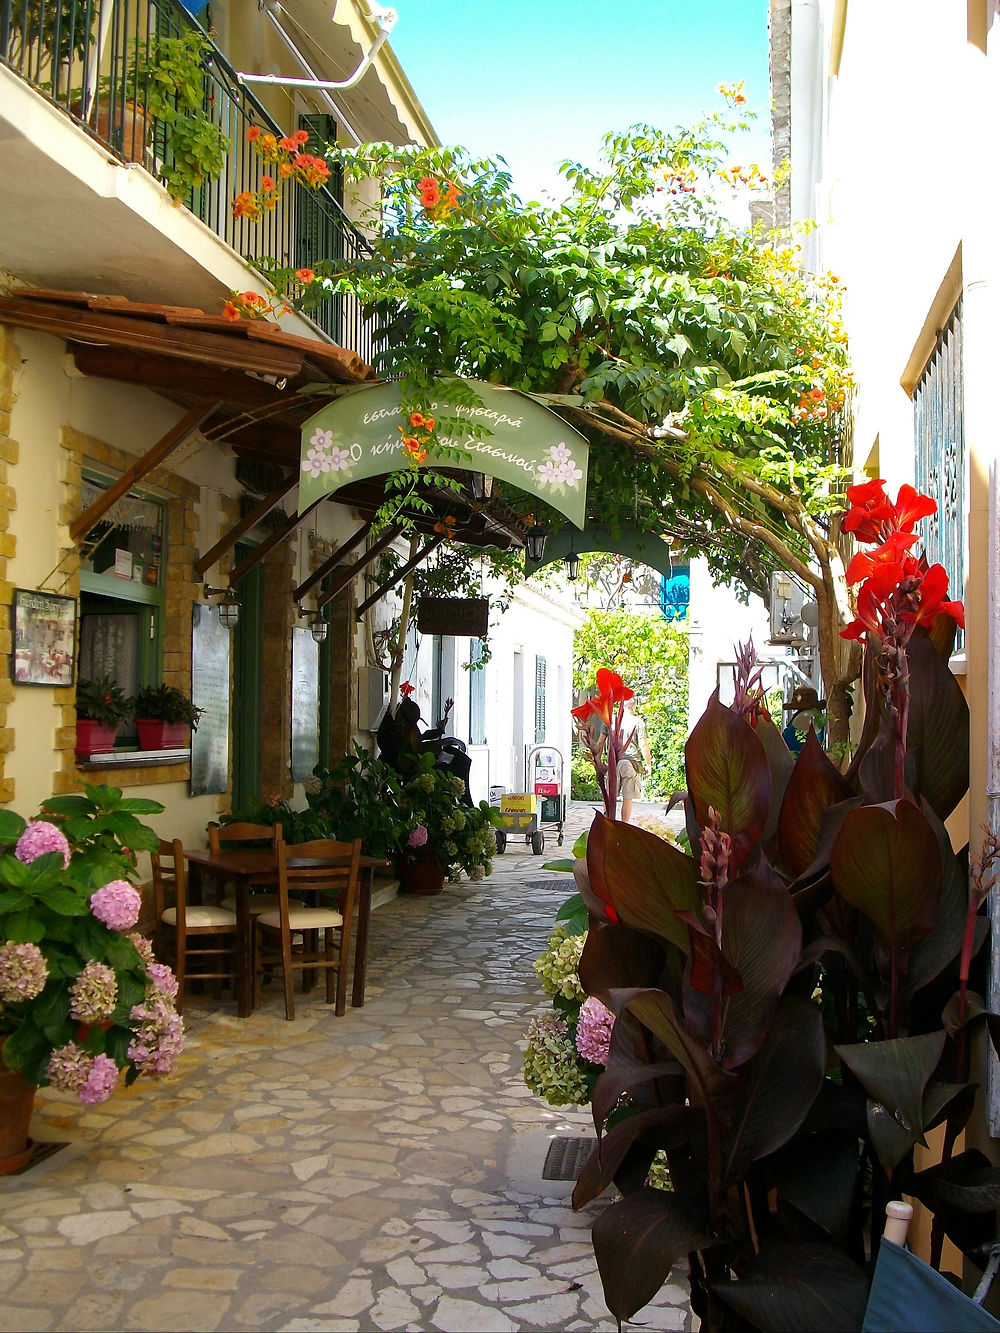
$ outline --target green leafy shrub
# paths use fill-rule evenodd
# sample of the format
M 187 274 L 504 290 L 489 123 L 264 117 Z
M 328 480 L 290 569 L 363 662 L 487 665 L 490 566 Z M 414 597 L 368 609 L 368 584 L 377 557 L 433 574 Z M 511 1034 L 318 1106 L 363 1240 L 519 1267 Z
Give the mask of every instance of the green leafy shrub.
M 185 692 L 175 687 L 163 684 L 141 688 L 134 699 L 134 709 L 136 717 L 172 724 L 185 723 L 190 725 L 195 731 L 204 710 L 195 706 Z
M 93 678 L 82 678 L 78 681 L 76 693 L 76 710 L 78 718 L 95 721 L 106 727 L 114 728 L 131 716 L 133 711 L 133 700 L 125 694 L 119 683 L 108 676 Z

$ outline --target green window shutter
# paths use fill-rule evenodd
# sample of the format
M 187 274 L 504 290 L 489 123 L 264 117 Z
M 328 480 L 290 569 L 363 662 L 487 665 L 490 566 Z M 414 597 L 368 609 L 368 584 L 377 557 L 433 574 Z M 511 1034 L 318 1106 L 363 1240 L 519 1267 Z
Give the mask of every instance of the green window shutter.
M 535 663 L 535 743 L 544 743 L 546 736 L 546 657 L 536 655 Z

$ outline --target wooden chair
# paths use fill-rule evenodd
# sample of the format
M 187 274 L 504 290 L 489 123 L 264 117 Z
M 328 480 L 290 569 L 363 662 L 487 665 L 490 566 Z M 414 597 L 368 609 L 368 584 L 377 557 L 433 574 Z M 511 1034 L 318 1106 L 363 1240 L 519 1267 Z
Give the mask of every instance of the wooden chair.
M 283 840 L 283 828 L 281 824 L 260 824 L 244 821 L 221 826 L 212 824 L 208 826 L 209 848 L 214 853 L 220 853 L 228 844 L 252 841 L 268 841 L 275 847 Z M 255 891 L 252 885 L 248 905 L 252 917 L 265 911 L 278 909 L 278 893 Z M 236 912 L 236 899 L 234 894 L 221 898 L 220 905 L 230 911 Z M 274 880 L 268 879 L 269 885 Z
M 187 876 L 181 839 L 171 841 L 160 840 L 157 851 L 151 853 L 154 901 L 157 926 L 157 940 L 160 950 L 173 958 L 178 984 L 177 1010 L 181 1012 L 185 982 L 192 979 L 222 980 L 236 976 L 236 917 L 234 912 L 217 905 L 203 906 L 188 903 Z M 188 964 L 195 959 L 195 972 Z
M 304 986 L 312 974 L 322 971 L 326 973 L 326 1003 L 335 1005 L 336 1016 L 345 1014 L 350 938 L 357 895 L 361 839 L 349 843 L 323 839 L 301 844 L 277 843 L 279 909 L 264 912 L 255 918 L 255 951 L 254 1004 L 259 1005 L 264 970 L 280 966 L 283 978 L 286 1020 L 294 1020 L 293 970 L 302 969 Z M 315 906 L 291 893 L 320 901 Z

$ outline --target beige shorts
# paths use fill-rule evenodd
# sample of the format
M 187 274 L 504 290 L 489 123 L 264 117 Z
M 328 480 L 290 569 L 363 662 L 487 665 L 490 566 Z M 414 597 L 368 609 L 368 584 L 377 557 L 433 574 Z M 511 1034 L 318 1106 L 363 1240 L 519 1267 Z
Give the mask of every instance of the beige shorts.
M 642 799 L 643 791 L 643 778 L 642 771 L 630 757 L 626 756 L 619 760 L 618 771 L 618 783 L 619 795 L 623 798 L 629 798 L 634 802 Z

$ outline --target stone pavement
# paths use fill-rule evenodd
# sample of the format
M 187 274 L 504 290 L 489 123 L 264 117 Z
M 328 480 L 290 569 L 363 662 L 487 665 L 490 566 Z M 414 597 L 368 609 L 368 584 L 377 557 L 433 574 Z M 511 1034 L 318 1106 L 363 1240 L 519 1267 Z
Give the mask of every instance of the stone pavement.
M 38 1093 L 32 1134 L 68 1145 L 20 1176 L 0 1179 L 0 1330 L 444 1330 L 613 1330 L 593 1258 L 588 1228 L 605 1201 L 577 1214 L 568 1206 L 571 1184 L 541 1179 L 549 1139 L 593 1134 L 586 1111 L 552 1109 L 529 1093 L 520 1079 L 520 1044 L 531 1014 L 548 1006 L 531 968 L 569 885 L 540 867 L 557 850 L 551 834 L 545 856 L 535 857 L 513 839 L 487 882 L 449 885 L 439 898 L 395 898 L 374 912 L 367 1003 L 338 1020 L 315 991 L 296 1003 L 297 1020 L 286 1023 L 278 986 L 248 1020 L 237 1020 L 228 998 L 193 997 L 186 1006 L 188 1045 L 177 1074 L 159 1085 L 145 1078 L 89 1111 L 47 1088 Z M 650 1330 L 691 1329 L 686 1286 L 679 1275 L 634 1320 Z M 590 820 L 590 807 L 571 806 L 564 851 Z

